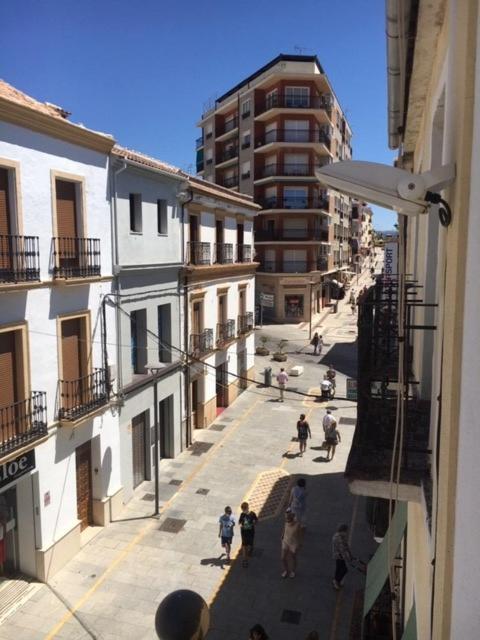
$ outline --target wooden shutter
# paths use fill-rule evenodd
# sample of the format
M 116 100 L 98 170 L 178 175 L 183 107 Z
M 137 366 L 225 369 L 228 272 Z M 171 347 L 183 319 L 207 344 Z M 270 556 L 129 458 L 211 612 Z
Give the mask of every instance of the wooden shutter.
M 66 381 L 78 380 L 82 375 L 82 362 L 81 323 L 82 321 L 79 317 L 74 319 L 66 320 L 62 322 L 62 379 Z
M 76 449 L 76 477 L 77 499 L 77 516 L 81 523 L 81 531 L 93 523 L 93 511 L 91 470 L 91 441 L 88 441 Z
M 17 382 L 15 335 L 14 331 L 0 333 L 0 408 L 12 405 L 17 401 Z
M 4 236 L 11 236 L 9 197 L 8 182 L 8 170 L 0 167 L 0 269 L 9 269 L 11 265 L 11 245 L 12 239 Z
M 56 201 L 57 223 L 57 236 L 63 238 L 74 238 L 78 237 L 76 206 L 76 196 L 75 183 L 61 180 L 56 180 Z

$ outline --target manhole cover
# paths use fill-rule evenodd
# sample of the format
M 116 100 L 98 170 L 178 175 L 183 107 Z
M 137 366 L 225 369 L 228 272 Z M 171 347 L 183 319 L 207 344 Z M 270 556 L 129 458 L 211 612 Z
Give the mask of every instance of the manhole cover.
M 231 422 L 235 419 L 231 417 L 225 417 L 222 419 L 226 422 Z
M 179 486 L 181 485 L 183 481 L 178 479 L 172 479 L 171 481 L 170 479 L 169 485 Z
M 199 456 L 208 451 L 213 445 L 213 443 L 204 442 L 198 441 L 196 441 L 191 445 L 190 450 L 192 455 Z
M 186 520 L 182 519 L 167 517 L 160 526 L 158 530 L 162 531 L 176 534 L 183 529 L 184 525 L 186 524 Z
M 283 610 L 281 618 L 281 622 L 298 625 L 300 621 L 301 616 L 301 612 L 292 610 L 284 609 L 286 610 Z
M 213 424 L 210 428 L 210 430 L 217 431 L 221 431 L 228 425 L 222 424 Z
M 207 495 L 209 493 L 209 489 L 203 488 L 199 488 L 196 492 L 196 494 L 203 495 Z
M 155 499 L 155 495 L 150 493 L 146 493 L 141 499 L 145 501 L 152 501 Z
M 341 417 L 339 421 L 339 424 L 355 425 L 356 423 L 356 418 L 342 417 Z

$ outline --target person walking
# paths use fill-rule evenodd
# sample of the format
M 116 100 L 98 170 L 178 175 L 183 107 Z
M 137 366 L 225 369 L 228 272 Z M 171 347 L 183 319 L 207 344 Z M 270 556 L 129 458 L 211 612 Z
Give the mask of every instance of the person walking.
M 354 297 L 353 300 L 351 297 L 350 302 L 351 312 L 353 316 L 355 313 L 355 311 L 356 305 Z
M 281 574 L 282 578 L 287 578 L 287 576 L 294 578 L 296 574 L 296 561 L 297 553 L 300 543 L 301 532 L 299 523 L 297 522 L 294 514 L 290 508 L 286 509 L 284 529 L 281 540 L 281 558 L 284 571 Z
M 249 640 L 269 640 L 269 637 L 266 632 L 262 625 L 258 624 L 256 624 L 250 629 L 249 636 Z
M 218 537 L 221 538 L 221 542 L 222 546 L 225 550 L 226 556 L 228 562 L 230 560 L 230 556 L 233 537 L 234 533 L 235 519 L 232 515 L 232 510 L 230 506 L 226 506 L 224 512 L 219 519 L 219 530 Z
M 332 538 L 332 555 L 335 562 L 335 572 L 333 580 L 333 586 L 337 591 L 342 587 L 344 578 L 348 570 L 347 563 L 351 563 L 353 559 L 347 537 L 348 529 L 348 525 L 344 524 L 340 524 Z
M 341 438 L 340 434 L 338 430 L 336 421 L 333 421 L 330 426 L 328 431 L 326 434 L 327 452 L 327 456 L 326 460 L 329 461 L 333 460 L 337 444 L 341 442 Z
M 306 420 L 305 414 L 300 414 L 300 418 L 297 422 L 297 436 L 299 444 L 299 456 L 302 457 L 306 449 L 306 444 L 307 440 L 311 435 L 309 424 Z
M 280 402 L 284 402 L 284 393 L 286 388 L 286 384 L 288 381 L 288 376 L 284 368 L 281 368 L 279 373 L 278 373 L 276 378 L 280 391 L 280 396 L 279 400 Z
M 254 511 L 250 511 L 248 502 L 243 502 L 241 505 L 242 512 L 239 518 L 239 522 L 241 534 L 243 559 L 243 567 L 248 567 L 248 557 L 251 557 L 253 549 L 255 532 L 255 527 L 258 522 L 258 518 Z
M 293 513 L 300 526 L 302 537 L 306 528 L 306 499 L 307 495 L 306 486 L 306 480 L 303 478 L 299 478 L 296 485 L 291 489 L 288 506 Z
M 313 355 L 317 355 L 318 348 L 320 341 L 320 337 L 318 333 L 319 332 L 315 332 L 313 337 L 311 341 L 311 346 L 312 344 L 314 348 Z
M 336 422 L 331 410 L 327 408 L 325 416 L 323 417 L 322 424 L 324 432 L 324 439 L 326 440 L 328 432 L 329 431 L 332 424 L 332 423 Z

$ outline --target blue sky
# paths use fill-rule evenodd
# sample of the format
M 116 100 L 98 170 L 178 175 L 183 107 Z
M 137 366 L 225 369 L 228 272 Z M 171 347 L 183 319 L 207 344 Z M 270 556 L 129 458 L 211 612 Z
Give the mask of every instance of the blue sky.
M 114 135 L 121 144 L 155 156 L 185 169 L 194 170 L 194 143 L 200 132 L 195 126 L 208 99 L 220 95 L 280 53 L 317 54 L 352 125 L 354 158 L 391 164 L 395 154 L 387 148 L 386 109 L 385 10 L 384 0 L 296 0 L 244 0 L 240 3 L 217 0 L 136 0 L 23 0 L 3 4 L 0 34 L 3 54 L 0 58 L 0 77 L 37 98 L 58 104 L 72 112 L 72 120 Z M 376 207 L 375 226 L 380 229 L 392 228 L 397 217 Z

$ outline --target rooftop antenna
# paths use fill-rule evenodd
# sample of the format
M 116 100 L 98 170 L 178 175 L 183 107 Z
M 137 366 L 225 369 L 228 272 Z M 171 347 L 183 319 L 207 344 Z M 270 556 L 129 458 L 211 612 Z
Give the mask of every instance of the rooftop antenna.
M 294 48 L 295 52 L 300 55 L 301 55 L 305 52 L 313 50 L 310 48 L 297 45 L 295 45 Z

